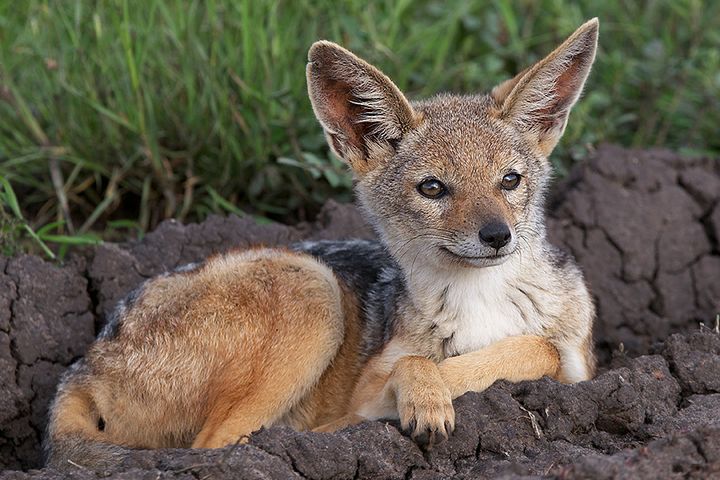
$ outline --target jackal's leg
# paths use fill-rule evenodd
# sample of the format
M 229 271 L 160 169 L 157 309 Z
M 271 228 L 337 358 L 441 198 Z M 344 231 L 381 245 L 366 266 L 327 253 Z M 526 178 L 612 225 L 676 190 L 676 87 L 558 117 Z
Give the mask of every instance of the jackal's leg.
M 477 351 L 446 359 L 439 364 L 439 369 L 445 383 L 454 399 L 469 391 L 481 391 L 487 388 L 497 380 L 503 379 L 513 382 L 538 379 L 546 375 L 557 378 L 560 371 L 560 357 L 556 347 L 543 337 L 527 335 L 505 338 Z
M 396 363 L 385 387 L 385 394 L 394 397 L 402 429 L 411 431 L 411 437 L 422 447 L 429 447 L 448 438 L 454 429 L 455 421 L 455 415 L 450 392 L 444 383 L 437 366 L 434 362 L 427 358 L 419 356 L 408 356 L 402 358 Z
M 282 396 L 278 398 L 269 398 L 256 391 L 249 397 L 236 401 L 228 398 L 217 406 L 208 417 L 202 429 L 193 442 L 192 448 L 218 448 L 241 441 L 248 435 L 262 426 L 271 423 L 273 419 L 277 417 L 277 412 L 287 410 L 286 404 L 292 404 L 292 397 L 297 395 L 297 390 L 302 390 L 302 385 L 297 383 L 293 385 L 286 385 L 286 390 L 279 392 Z M 280 385 L 266 385 L 277 391 L 282 389 Z
M 380 354 L 368 362 L 353 394 L 351 413 L 335 422 L 317 428 L 316 431 L 332 431 L 367 419 L 400 418 L 402 428 L 410 431 L 413 438 L 422 446 L 432 446 L 448 436 L 454 428 L 454 412 L 449 391 L 445 385 L 436 364 L 426 357 L 407 355 L 397 341 L 391 341 Z
M 235 442 L 263 426 L 268 426 L 274 423 L 307 394 L 316 383 L 338 350 L 342 337 L 331 325 L 342 319 L 327 318 L 302 332 L 296 332 L 285 337 L 272 339 L 278 349 L 268 349 L 262 358 L 257 358 L 252 364 L 235 368 L 231 366 L 214 382 L 210 394 L 211 407 L 202 429 L 191 444 L 195 448 L 218 448 Z M 237 371 L 248 367 L 253 371 L 249 374 Z M 240 383 L 235 376 L 247 379 Z M 327 323 L 328 328 L 323 328 L 322 323 Z
M 253 314 L 253 324 L 243 330 L 242 336 L 232 342 L 222 341 L 238 354 L 228 359 L 215 375 L 208 390 L 207 414 L 202 427 L 191 445 L 196 448 L 217 448 L 233 443 L 263 426 L 271 426 L 308 395 L 337 355 L 344 337 L 345 330 L 341 288 L 330 270 L 308 257 L 289 255 L 265 263 L 262 267 L 263 281 L 272 282 L 272 291 L 277 293 L 266 296 Z

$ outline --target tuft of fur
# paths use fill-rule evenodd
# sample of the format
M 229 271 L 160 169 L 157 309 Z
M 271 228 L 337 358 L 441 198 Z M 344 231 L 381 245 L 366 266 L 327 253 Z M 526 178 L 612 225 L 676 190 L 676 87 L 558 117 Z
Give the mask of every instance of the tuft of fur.
M 345 159 L 360 171 L 372 167 L 371 160 L 387 153 L 386 145 L 398 140 L 418 123 L 419 119 L 402 93 L 386 76 L 374 67 L 338 45 L 325 41 L 315 42 L 309 51 L 307 68 L 308 90 L 315 114 L 323 126 L 329 145 L 337 155 Z

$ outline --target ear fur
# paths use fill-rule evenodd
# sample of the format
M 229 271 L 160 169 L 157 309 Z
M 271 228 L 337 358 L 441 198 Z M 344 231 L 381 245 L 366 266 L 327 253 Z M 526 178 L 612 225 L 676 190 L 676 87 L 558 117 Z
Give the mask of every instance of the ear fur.
M 564 42 L 545 58 L 511 79 L 495 87 L 491 94 L 497 105 L 496 115 L 518 127 L 534 144 L 543 155 L 548 156 L 552 151 L 563 134 L 570 110 L 579 97 L 590 70 L 596 54 L 599 25 L 598 19 L 594 18 L 581 26 Z
M 309 62 L 306 69 L 309 96 L 316 116 L 323 127 L 329 144 L 336 154 L 347 162 L 358 173 L 364 173 L 375 167 L 378 157 L 391 153 L 394 146 L 408 131 L 416 126 L 418 120 L 410 104 L 393 82 L 379 70 L 340 46 L 329 41 L 318 41 L 311 46 L 308 56 Z

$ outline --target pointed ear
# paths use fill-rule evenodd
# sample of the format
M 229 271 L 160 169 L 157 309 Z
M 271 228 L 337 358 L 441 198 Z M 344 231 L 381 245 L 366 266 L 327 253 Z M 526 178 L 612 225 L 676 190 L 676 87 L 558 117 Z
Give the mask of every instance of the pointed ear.
M 497 105 L 496 115 L 516 126 L 534 145 L 545 157 L 551 153 L 564 131 L 570 110 L 579 97 L 592 65 L 596 54 L 599 22 L 596 18 L 585 23 L 554 51 L 542 60 L 511 79 L 495 87 L 491 94 Z
M 417 118 L 408 101 L 390 79 L 377 69 L 345 49 L 331 42 L 320 41 L 313 44 L 308 55 L 309 62 L 306 69 L 309 95 L 316 116 L 323 127 L 330 147 L 358 173 L 365 173 L 375 167 L 380 156 L 391 154 L 403 135 L 416 126 Z

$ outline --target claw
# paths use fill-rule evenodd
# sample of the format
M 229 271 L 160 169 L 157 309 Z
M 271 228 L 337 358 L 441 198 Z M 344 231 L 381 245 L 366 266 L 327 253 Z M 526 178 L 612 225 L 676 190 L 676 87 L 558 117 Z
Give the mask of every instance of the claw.
M 450 434 L 451 435 L 454 431 L 454 427 L 451 421 L 447 419 L 444 423 L 445 431 L 445 438 L 448 439 Z
M 407 427 L 405 429 L 409 434 L 414 435 L 415 432 L 417 428 L 417 419 L 413 417 L 409 422 Z

